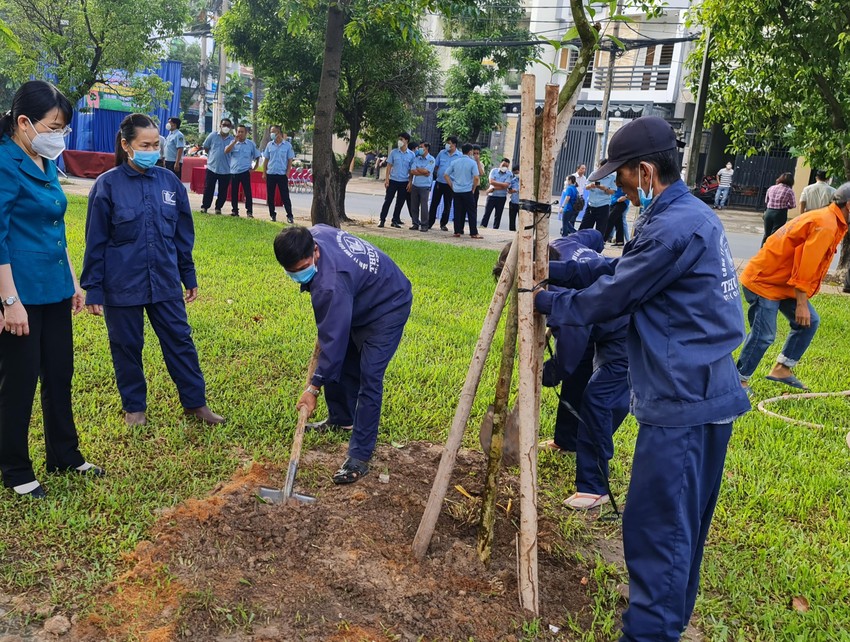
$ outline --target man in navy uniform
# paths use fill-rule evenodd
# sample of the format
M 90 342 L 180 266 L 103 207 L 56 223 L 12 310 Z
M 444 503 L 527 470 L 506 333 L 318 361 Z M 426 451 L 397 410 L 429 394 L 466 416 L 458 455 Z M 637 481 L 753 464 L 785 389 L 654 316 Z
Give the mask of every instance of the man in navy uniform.
M 580 327 L 612 320 L 624 314 L 631 314 L 627 340 L 631 387 L 631 409 L 640 425 L 623 523 L 624 553 L 630 579 L 630 601 L 623 617 L 622 641 L 632 642 L 677 642 L 689 621 L 696 598 L 704 544 L 718 496 L 733 421 L 751 408 L 746 394 L 741 387 L 732 354 L 744 337 L 743 315 L 735 267 L 722 225 L 711 209 L 691 195 L 681 179 L 677 141 L 670 125 L 658 117 L 641 117 L 625 125 L 610 140 L 608 162 L 589 177 L 594 181 L 617 171 L 616 181 L 634 205 L 644 208 L 631 241 L 626 244 L 621 258 L 598 265 L 596 279 L 585 289 L 535 293 L 535 308 L 549 317 L 549 324 Z
M 310 228 L 292 227 L 280 232 L 274 242 L 275 256 L 290 277 L 301 285 L 301 292 L 309 292 L 318 330 L 320 354 L 316 371 L 296 407 L 307 407 L 312 415 L 323 386 L 329 413 L 328 419 L 317 426 L 326 429 L 351 429 L 348 457 L 332 478 L 336 484 L 353 483 L 369 472 L 368 464 L 376 445 L 382 401 L 384 373 L 399 345 L 412 303 L 411 284 L 394 262 L 385 254 L 370 244 L 339 229 L 320 224 Z

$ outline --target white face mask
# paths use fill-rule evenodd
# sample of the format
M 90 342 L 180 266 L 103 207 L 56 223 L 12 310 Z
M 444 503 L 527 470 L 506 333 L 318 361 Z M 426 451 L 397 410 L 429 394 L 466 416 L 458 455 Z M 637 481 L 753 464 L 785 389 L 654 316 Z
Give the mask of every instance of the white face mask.
M 399 139 L 397 142 L 397 147 L 400 149 L 404 147 L 405 142 L 403 139 Z
M 167 131 L 172 131 L 173 127 L 174 126 L 170 123 L 167 123 L 165 127 Z
M 221 126 L 220 131 L 221 129 L 221 133 L 225 134 L 229 134 L 231 130 L 232 129 L 228 126 Z
M 37 132 L 32 122 L 28 119 L 29 122 L 35 135 L 31 139 L 27 133 L 33 152 L 49 160 L 55 160 L 66 148 L 64 131 L 52 131 L 48 133 Z

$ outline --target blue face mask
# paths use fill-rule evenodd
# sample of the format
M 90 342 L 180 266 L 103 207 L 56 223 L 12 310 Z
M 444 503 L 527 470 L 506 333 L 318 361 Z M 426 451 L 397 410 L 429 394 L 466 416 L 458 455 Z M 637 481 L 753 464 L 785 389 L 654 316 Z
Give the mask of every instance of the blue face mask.
M 148 151 L 142 151 L 133 149 L 134 154 L 131 159 L 136 166 L 140 169 L 146 170 L 156 165 L 160 158 L 160 150 Z
M 638 193 L 640 204 L 642 208 L 647 208 L 652 202 L 654 197 L 653 195 L 652 180 L 654 173 L 654 166 L 652 170 L 649 183 L 650 187 L 648 194 L 644 191 L 640 184 L 640 173 L 639 176 L 639 184 Z
M 451 151 L 451 146 L 448 142 L 445 146 L 445 150 L 449 152 Z
M 425 156 L 425 152 L 424 148 L 418 148 L 416 151 L 416 155 L 419 156 Z
M 296 272 L 285 271 L 288 276 L 297 283 L 302 284 L 307 284 L 314 278 L 318 270 L 314 262 L 308 267 Z

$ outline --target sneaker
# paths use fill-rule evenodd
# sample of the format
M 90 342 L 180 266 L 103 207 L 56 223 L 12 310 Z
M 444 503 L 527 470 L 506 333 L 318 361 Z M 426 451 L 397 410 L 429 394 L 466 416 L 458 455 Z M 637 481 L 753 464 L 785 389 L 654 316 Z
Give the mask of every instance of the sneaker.
M 409 229 L 413 231 L 418 231 L 420 228 L 420 226 L 416 225 L 412 225 Z
M 392 222 L 391 225 L 394 228 L 401 228 L 402 226 L 400 223 Z
M 294 224 L 294 219 L 292 215 L 287 215 L 287 222 L 290 224 Z
M 272 222 L 276 222 L 276 214 L 272 214 L 271 213 L 270 218 Z
M 385 225 L 384 221 L 380 221 L 377 227 L 380 228 L 384 228 L 385 226 Z
M 421 232 L 428 232 L 430 228 L 427 226 L 423 225 L 420 229 Z
M 441 225 L 440 228 L 441 231 L 443 231 L 447 232 L 448 230 L 449 229 L 445 226 Z
M 213 212 L 217 215 L 221 215 L 222 213 L 223 212 L 219 209 L 217 209 Z
M 339 424 L 331 423 L 327 418 L 321 421 L 309 423 L 305 424 L 305 427 L 310 430 L 314 430 L 321 433 L 332 432 L 351 432 L 354 426 L 343 426 Z
M 201 207 L 200 212 L 206 214 L 208 213 L 208 209 L 206 208 L 202 208 Z
M 233 217 L 237 217 L 239 216 L 238 212 L 231 212 L 231 216 Z
M 253 213 L 251 212 L 247 212 L 247 216 L 248 218 L 252 218 L 253 220 L 254 216 L 253 218 Z

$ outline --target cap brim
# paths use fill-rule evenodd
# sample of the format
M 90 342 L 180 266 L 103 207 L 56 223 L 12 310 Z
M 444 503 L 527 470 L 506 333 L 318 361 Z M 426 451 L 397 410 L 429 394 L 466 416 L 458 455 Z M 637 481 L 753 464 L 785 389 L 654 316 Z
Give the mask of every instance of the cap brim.
M 620 160 L 618 161 L 609 161 L 599 168 L 592 172 L 588 178 L 589 181 L 596 181 L 613 173 L 621 166 L 627 162 L 626 160 Z

